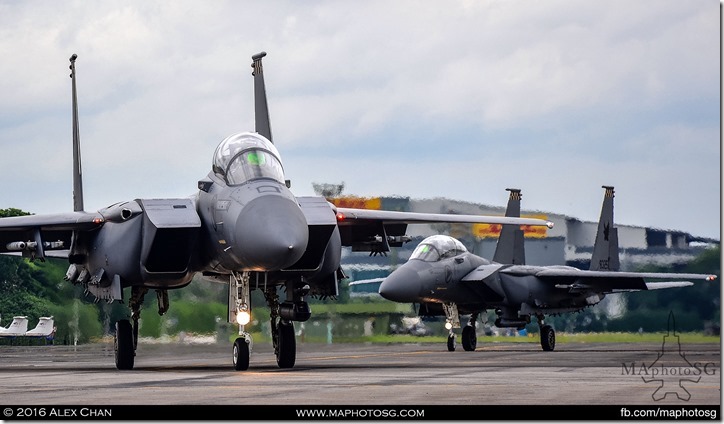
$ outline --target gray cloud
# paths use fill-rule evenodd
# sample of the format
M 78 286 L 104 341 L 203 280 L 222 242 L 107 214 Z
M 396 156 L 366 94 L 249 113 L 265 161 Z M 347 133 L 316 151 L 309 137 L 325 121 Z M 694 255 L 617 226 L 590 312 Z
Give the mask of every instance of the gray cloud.
M 0 194 L 1 207 L 17 207 L 39 213 L 70 209 L 70 84 L 67 57 L 77 52 L 83 157 L 88 209 L 131 198 L 188 195 L 209 169 L 213 148 L 227 134 L 253 128 L 250 56 L 263 49 L 274 137 L 297 194 L 312 194 L 311 182 L 346 182 L 350 194 L 456 198 L 504 204 L 504 187 L 517 186 L 524 191 L 524 206 L 596 220 L 602 184 L 617 185 L 617 218 L 621 223 L 681 229 L 702 236 L 720 237 L 720 223 L 719 44 L 719 5 L 715 3 L 650 0 L 593 2 L 559 1 L 536 2 L 494 1 L 298 2 L 182 1 L 10 2 L 0 3 L 0 50 L 6 59 L 0 63 L 0 164 L 11 186 Z

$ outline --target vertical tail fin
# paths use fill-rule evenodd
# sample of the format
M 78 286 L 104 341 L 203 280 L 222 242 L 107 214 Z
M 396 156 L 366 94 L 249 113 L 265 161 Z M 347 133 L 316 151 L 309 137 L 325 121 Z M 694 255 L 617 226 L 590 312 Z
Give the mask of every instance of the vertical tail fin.
M 73 201 L 74 211 L 83 211 L 84 207 L 82 181 L 81 156 L 78 117 L 77 91 L 76 86 L 76 79 L 75 62 L 78 56 L 74 53 L 70 58 L 70 68 L 71 72 L 70 76 L 72 80 L 72 120 L 73 142 Z
M 619 256 L 619 250 L 617 232 L 617 228 L 614 227 L 613 213 L 614 209 L 614 187 L 608 186 L 602 186 L 605 190 L 605 192 L 592 255 L 590 269 L 593 270 L 607 270 L 618 271 L 620 267 Z
M 253 70 L 254 82 L 255 112 L 255 122 L 256 132 L 273 142 L 271 131 L 270 122 L 265 87 L 262 64 L 262 58 L 266 56 L 266 52 L 261 52 L 252 56 L 253 61 L 252 66 Z
M 519 225 L 507 224 L 503 224 L 497 244 L 493 261 L 504 264 L 510 264 L 521 265 L 525 264 L 524 238 L 524 234 Z M 522 197 L 521 190 L 508 188 L 510 193 L 505 215 L 507 217 L 520 217 L 520 202 Z

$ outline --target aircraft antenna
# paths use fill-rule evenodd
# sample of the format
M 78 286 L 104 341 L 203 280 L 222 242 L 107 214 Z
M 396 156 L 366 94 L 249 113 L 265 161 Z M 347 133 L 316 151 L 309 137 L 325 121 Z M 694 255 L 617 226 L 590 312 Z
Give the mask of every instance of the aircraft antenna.
M 72 80 L 72 108 L 73 154 L 73 201 L 74 211 L 84 211 L 82 180 L 80 142 L 78 116 L 77 93 L 75 72 L 75 62 L 78 56 L 74 53 L 70 58 L 70 67 L 71 72 L 70 77 Z
M 271 131 L 269 114 L 263 74 L 262 62 L 262 58 L 266 56 L 266 52 L 261 52 L 252 56 L 253 62 L 252 64 L 254 80 L 255 114 L 255 122 L 256 132 L 273 142 Z

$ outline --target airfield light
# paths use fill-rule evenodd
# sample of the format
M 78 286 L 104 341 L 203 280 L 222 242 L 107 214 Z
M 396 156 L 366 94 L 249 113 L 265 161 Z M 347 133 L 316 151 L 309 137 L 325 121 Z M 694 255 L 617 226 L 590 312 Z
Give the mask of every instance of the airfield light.
M 445 329 L 450 330 L 452 327 L 452 323 L 448 321 L 447 321 L 444 326 L 445 326 Z
M 238 324 L 242 325 L 246 325 L 250 322 L 251 316 L 248 310 L 239 310 L 237 313 L 237 320 Z

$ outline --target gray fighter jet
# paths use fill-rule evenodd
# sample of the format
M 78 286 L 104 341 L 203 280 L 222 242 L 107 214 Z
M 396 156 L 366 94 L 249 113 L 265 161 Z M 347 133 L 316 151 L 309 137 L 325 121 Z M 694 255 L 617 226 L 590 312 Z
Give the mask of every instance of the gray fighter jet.
M 164 314 L 169 308 L 168 290 L 181 288 L 189 284 L 195 275 L 227 283 L 229 287 L 229 322 L 239 323 L 239 336 L 233 344 L 233 362 L 235 370 L 246 370 L 249 365 L 252 341 L 243 326 L 249 322 L 251 309 L 250 290 L 261 290 L 270 309 L 273 346 L 279 368 L 292 368 L 295 362 L 296 348 L 293 321 L 306 321 L 311 315 L 307 296 L 332 297 L 338 295 L 338 281 L 345 276 L 340 266 L 341 248 L 349 245 L 356 251 L 383 253 L 410 240 L 405 233 L 408 224 L 442 222 L 490 223 L 553 226 L 544 220 L 487 216 L 432 214 L 338 208 L 322 197 L 292 195 L 279 152 L 272 140 L 262 63 L 265 52 L 252 56 L 255 106 L 255 131 L 233 134 L 221 141 L 213 154 L 210 173 L 198 182 L 196 193 L 186 198 L 158 198 L 123 201 L 94 212 L 84 212 L 83 202 L 75 63 L 78 56 L 71 55 L 73 142 L 73 212 L 0 218 L 0 253 L 21 255 L 31 260 L 43 260 L 47 257 L 67 258 L 70 264 L 65 278 L 105 302 L 126 301 L 130 310 L 130 318 L 117 321 L 115 328 L 115 362 L 118 369 L 133 369 L 137 345 L 139 318 L 144 297 L 150 289 L 156 292 L 159 314 Z M 277 288 L 284 288 L 281 300 Z
M 420 316 L 445 316 L 448 331 L 448 350 L 454 351 L 457 343 L 453 329 L 460 328 L 460 315 L 469 315 L 469 321 L 462 329 L 462 344 L 465 351 L 474 351 L 477 345 L 476 324 L 479 313 L 494 309 L 498 317 L 494 324 L 498 327 L 522 329 L 531 322 L 531 316 L 535 316 L 539 325 L 542 350 L 551 351 L 555 349 L 555 330 L 544 322 L 544 315 L 572 312 L 597 304 L 609 293 L 691 286 L 692 282 L 683 280 L 715 280 L 715 275 L 678 273 L 620 272 L 617 230 L 613 225 L 614 187 L 604 186 L 605 194 L 589 271 L 567 266 L 526 266 L 522 230 L 516 225 L 503 225 L 492 261 L 469 252 L 459 240 L 445 235 L 433 235 L 423 240 L 412 253 L 408 261 L 395 270 L 380 283 L 379 292 L 382 297 L 395 302 L 418 304 Z M 520 189 L 508 189 L 510 193 L 506 216 L 520 216 Z M 648 278 L 678 281 L 647 282 Z

